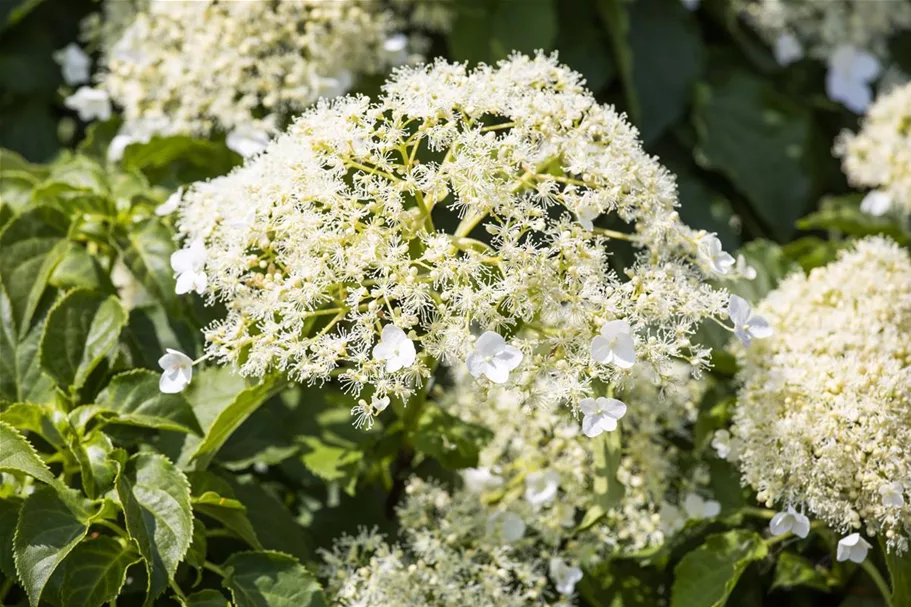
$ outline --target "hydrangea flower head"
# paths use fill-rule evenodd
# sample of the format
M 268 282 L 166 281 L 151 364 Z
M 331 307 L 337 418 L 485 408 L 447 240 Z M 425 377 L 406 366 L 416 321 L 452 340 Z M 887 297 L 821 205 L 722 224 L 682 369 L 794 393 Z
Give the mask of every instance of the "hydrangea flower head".
M 277 369 L 300 381 L 314 382 L 336 377 L 355 393 L 370 384 L 380 396 L 409 397 L 439 363 L 465 367 L 487 388 L 506 382 L 528 396 L 575 407 L 593 393 L 592 382 L 623 383 L 633 362 L 664 375 L 676 359 L 689 360 L 698 373 L 709 353 L 689 338 L 702 319 L 725 316 L 727 294 L 709 286 L 699 245 L 707 236 L 679 222 L 674 178 L 641 148 L 637 132 L 611 107 L 597 104 L 578 76 L 549 56 L 515 56 L 496 65 L 474 69 L 444 62 L 398 69 L 375 102 L 361 96 L 324 101 L 298 118 L 286 133 L 232 174 L 190 188 L 181 198 L 177 223 L 185 243 L 204 242 L 208 299 L 223 302 L 229 315 L 207 329 L 208 354 L 251 377 Z M 409 336 L 416 357 L 388 358 L 382 328 L 392 325 Z M 610 266 L 613 239 L 630 240 L 642 253 L 621 274 Z M 583 228 L 576 217 L 593 206 L 601 218 L 627 226 L 627 232 Z M 614 364 L 593 364 L 594 355 Z
M 776 504 L 794 505 L 840 531 L 865 528 L 869 535 L 884 535 L 890 550 L 906 551 L 911 533 L 911 507 L 900 498 L 902 488 L 911 485 L 911 359 L 908 354 L 911 332 L 911 256 L 888 239 L 876 237 L 862 240 L 827 266 L 787 277 L 757 308 L 776 328 L 775 333 L 740 352 L 742 386 L 733 419 L 732 450 L 738 457 L 743 480 L 757 491 L 759 500 L 771 507 Z

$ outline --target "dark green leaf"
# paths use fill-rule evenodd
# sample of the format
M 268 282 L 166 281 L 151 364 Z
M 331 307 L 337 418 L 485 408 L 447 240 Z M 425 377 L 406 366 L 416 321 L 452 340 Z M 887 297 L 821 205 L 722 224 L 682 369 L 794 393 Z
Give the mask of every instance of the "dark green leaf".
M 104 434 L 97 430 L 74 442 L 72 450 L 80 466 L 83 487 L 87 496 L 92 499 L 96 499 L 112 489 L 117 470 L 114 462 L 109 457 L 113 449 L 110 439 Z
M 116 296 L 107 296 L 87 290 L 77 289 L 69 293 L 55 305 L 48 316 L 40 347 L 41 366 L 56 382 L 61 389 L 73 388 L 78 389 L 84 384 L 89 375 L 101 361 L 116 345 L 121 330 L 127 319 L 127 315 Z
M 26 211 L 8 224 L 0 235 L 0 280 L 10 301 L 13 320 L 19 336 L 24 336 L 28 331 L 31 320 L 51 274 L 65 252 L 67 244 L 64 239 L 67 233 L 68 219 L 59 212 L 48 207 L 37 207 Z
M 194 497 L 192 502 L 194 510 L 219 522 L 254 548 L 261 549 L 262 547 L 247 516 L 245 506 L 235 499 L 224 497 L 212 491 L 207 491 L 198 497 Z
M 761 80 L 745 72 L 739 71 L 732 73 L 718 85 L 701 84 L 697 90 L 694 123 L 700 139 L 696 158 L 704 167 L 721 171 L 751 203 L 754 211 L 772 230 L 777 237 L 786 238 L 794 233 L 794 223 L 808 205 L 813 180 L 804 165 L 812 133 L 812 121 L 809 112 L 776 90 L 773 84 Z
M 5 576 L 9 578 L 14 578 L 16 574 L 15 567 L 13 544 L 13 540 L 20 510 L 22 505 L 22 501 L 15 499 L 0 499 L 0 571 Z
M 619 427 L 616 431 L 603 433 L 592 441 L 594 444 L 593 448 L 595 469 L 594 468 L 593 490 L 596 496 L 596 503 L 606 512 L 619 506 L 625 493 L 624 486 L 617 480 L 617 474 L 622 456 L 622 446 L 621 431 Z
M 234 397 L 230 404 L 222 410 L 206 430 L 204 438 L 195 451 L 192 458 L 196 463 L 196 469 L 204 470 L 231 435 L 279 386 L 279 379 L 272 377 L 266 377 L 258 384 L 245 389 Z
M 14 541 L 15 561 L 18 574 L 32 604 L 37 605 L 48 582 L 59 565 L 85 536 L 92 518 L 91 504 L 79 492 L 72 490 L 56 490 L 50 487 L 41 487 L 27 498 L 21 509 Z
M 743 572 L 749 564 L 766 557 L 768 549 L 760 536 L 754 532 L 745 530 L 734 530 L 726 533 L 708 536 L 703 545 L 685 555 L 674 569 L 675 579 L 672 590 L 671 607 L 723 607 Z
M 159 390 L 159 375 L 149 370 L 136 369 L 115 376 L 95 400 L 100 407 L 117 412 L 118 416 L 108 420 L 110 422 L 183 432 L 189 432 L 201 435 L 202 430 L 186 398 L 180 394 L 164 394 Z
M 189 483 L 184 475 L 164 457 L 148 453 L 139 453 L 130 458 L 125 464 L 116 481 L 117 493 L 122 504 L 127 527 L 131 537 L 135 541 L 146 564 L 149 580 L 148 594 L 150 600 L 158 596 L 167 586 L 188 549 L 192 538 L 193 517 L 191 512 Z
M 146 289 L 155 298 L 169 309 L 173 309 L 176 305 L 175 282 L 170 264 L 170 257 L 175 249 L 170 232 L 161 222 L 155 219 L 150 219 L 131 226 L 129 231 L 116 239 L 124 263 L 133 275 Z
M 120 541 L 104 536 L 80 542 L 63 564 L 64 578 L 60 593 L 61 604 L 85 607 L 100 607 L 116 598 L 125 582 L 128 568 L 141 558 L 131 544 L 122 545 Z
M 139 170 L 154 183 L 169 183 L 175 185 L 223 175 L 242 162 L 242 158 L 222 143 L 203 139 L 196 139 L 186 136 L 174 136 L 170 137 L 153 137 L 149 142 L 132 144 L 125 149 L 121 165 L 127 170 Z
M 37 322 L 23 338 L 18 337 L 11 303 L 0 283 L 0 399 L 12 402 L 29 402 L 36 403 L 47 402 L 53 398 L 53 382 L 42 372 L 38 355 L 38 349 L 44 325 Z
M 784 552 L 778 558 L 774 578 L 771 589 L 782 588 L 788 589 L 801 586 L 809 587 L 825 592 L 829 591 L 827 571 L 823 570 L 804 557 L 788 552 Z
M 227 573 L 223 581 L 226 588 L 230 590 L 236 607 L 322 607 L 328 604 L 325 596 L 315 577 L 293 557 L 281 553 L 260 551 L 254 552 L 236 553 L 229 558 L 223 566 Z
M 16 151 L 32 161 L 47 161 L 57 152 L 60 146 L 58 135 L 58 119 L 53 110 L 54 99 L 30 96 L 22 98 L 12 106 L 3 107 L 3 119 L 0 123 L 0 147 L 8 148 Z
M 646 143 L 656 140 L 664 131 L 684 115 L 694 84 L 703 71 L 704 55 L 699 29 L 695 19 L 677 0 L 637 0 L 633 3 L 622 0 L 599 0 L 599 6 L 610 31 L 629 107 L 635 124 L 639 128 Z
M 886 549 L 881 537 L 879 543 L 882 549 L 888 569 L 890 577 L 892 591 L 891 602 L 892 607 L 911 607 L 911 552 L 906 550 L 903 554 L 899 554 L 895 551 Z
M 416 449 L 435 458 L 447 468 L 456 469 L 477 466 L 479 452 L 492 437 L 492 432 L 486 428 L 460 420 L 435 406 L 428 406 L 418 423 L 412 441 Z
M 843 197 L 824 199 L 819 210 L 801 219 L 797 223 L 798 228 L 809 231 L 816 230 L 823 230 L 828 231 L 838 236 L 844 235 L 856 237 L 863 237 L 871 235 L 884 234 L 902 244 L 907 244 L 909 240 L 909 235 L 892 216 L 877 217 L 860 211 L 861 195 L 851 195 Z
M 49 279 L 49 285 L 65 290 L 76 288 L 82 288 L 112 292 L 113 287 L 105 272 L 101 267 L 96 258 L 89 254 L 85 247 L 74 243 L 70 243 L 59 262 Z
M 184 603 L 185 607 L 230 607 L 228 600 L 219 591 L 208 589 L 189 595 Z
M 547 50 L 553 47 L 557 32 L 556 0 L 537 0 L 533 2 L 500 2 L 485 0 L 460 0 L 456 9 L 456 18 L 448 37 L 448 44 L 453 59 L 460 61 L 492 63 L 506 58 L 513 50 L 529 54 L 539 49 Z
M 48 484 L 54 484 L 56 480 L 45 463 L 37 454 L 35 450 L 29 442 L 11 426 L 4 422 L 0 422 L 0 471 L 9 471 L 26 474 Z

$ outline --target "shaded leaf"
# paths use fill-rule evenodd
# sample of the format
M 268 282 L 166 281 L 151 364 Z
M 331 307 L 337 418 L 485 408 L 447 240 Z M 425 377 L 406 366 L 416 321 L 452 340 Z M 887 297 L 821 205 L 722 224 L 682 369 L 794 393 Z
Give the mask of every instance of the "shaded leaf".
M 447 468 L 458 469 L 477 466 L 479 452 L 483 448 L 493 435 L 491 431 L 481 426 L 463 421 L 435 406 L 428 406 L 419 420 L 411 441 L 416 449 L 435 458 Z
M 11 471 L 26 474 L 48 484 L 54 484 L 56 480 L 45 463 L 37 454 L 35 450 L 29 442 L 11 426 L 4 422 L 0 422 L 0 471 Z
M 56 490 L 50 487 L 42 487 L 29 496 L 21 508 L 14 543 L 15 561 L 18 574 L 32 604 L 37 606 L 47 584 L 59 565 L 85 536 L 92 517 L 91 504 L 76 490 Z
M 789 552 L 783 552 L 778 558 L 776 565 L 773 583 L 770 589 L 783 588 L 792 588 L 802 586 L 813 588 L 825 592 L 829 591 L 828 578 L 826 573 L 806 558 Z
M 64 576 L 60 591 L 60 600 L 63 605 L 78 605 L 82 607 L 100 607 L 116 598 L 125 582 L 128 568 L 141 558 L 130 544 L 123 545 L 118 541 L 106 535 L 80 542 L 65 561 L 63 566 Z
M 720 607 L 724 605 L 737 583 L 743 572 L 749 564 L 766 556 L 768 549 L 760 536 L 754 532 L 745 530 L 735 530 L 725 533 L 708 536 L 703 545 L 685 555 L 674 569 L 675 580 L 672 589 L 671 607 Z
M 891 603 L 892 607 L 911 607 L 911 552 L 907 551 L 899 555 L 895 550 L 887 550 L 881 536 L 879 541 L 888 568 L 892 590 Z
M 44 326 L 38 323 L 28 331 L 22 339 L 18 337 L 11 303 L 0 283 L 0 399 L 12 402 L 45 402 L 53 398 L 53 382 L 42 373 L 38 353 L 39 345 Z
M 215 590 L 208 589 L 189 595 L 183 603 L 186 607 L 230 607 L 228 600 L 223 594 Z
M 150 219 L 130 226 L 129 231 L 120 234 L 116 239 L 116 244 L 120 252 L 123 262 L 138 282 L 142 284 L 148 292 L 167 308 L 174 309 L 177 304 L 175 289 L 175 281 L 170 263 L 170 256 L 175 250 L 171 233 L 158 219 Z
M 107 420 L 110 422 L 183 432 L 189 432 L 201 435 L 202 430 L 189 404 L 182 394 L 163 394 L 159 388 L 159 375 L 151 371 L 140 369 L 134 369 L 114 377 L 96 399 L 97 405 L 117 413 L 117 417 Z
M 164 457 L 149 453 L 138 453 L 125 462 L 116 482 L 117 493 L 122 504 L 127 528 L 146 564 L 149 580 L 148 592 L 150 601 L 158 596 L 167 586 L 188 549 L 192 538 L 193 519 L 190 502 L 190 488 L 186 477 L 170 462 Z
M 70 292 L 54 306 L 49 314 L 40 346 L 40 355 L 42 367 L 56 382 L 60 388 L 65 390 L 70 387 L 77 389 L 83 385 L 90 374 L 107 354 L 116 346 L 120 332 L 127 320 L 127 315 L 116 296 L 107 296 L 87 290 L 78 289 Z
M 277 552 L 241 552 L 233 555 L 223 564 L 227 574 L 223 580 L 224 586 L 229 589 L 236 607 L 320 607 L 328 604 L 324 594 L 316 578 L 293 557 Z
M 624 487 L 617 478 L 617 474 L 622 456 L 621 431 L 619 427 L 616 431 L 603 433 L 592 441 L 594 445 L 593 449 L 595 469 L 594 471 L 593 490 L 596 495 L 595 501 L 605 512 L 619 506 L 625 493 Z
M 9 578 L 14 578 L 16 574 L 15 567 L 13 540 L 22 503 L 20 499 L 0 499 L 0 571 L 5 576 Z

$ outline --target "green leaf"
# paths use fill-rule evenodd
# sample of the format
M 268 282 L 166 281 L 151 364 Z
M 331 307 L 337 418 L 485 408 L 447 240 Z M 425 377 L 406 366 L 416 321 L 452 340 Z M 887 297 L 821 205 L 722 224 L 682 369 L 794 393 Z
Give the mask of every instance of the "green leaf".
M 14 578 L 16 574 L 15 567 L 13 544 L 13 540 L 18 519 L 22 504 L 22 501 L 17 499 L 0 499 L 0 571 L 5 576 L 9 578 Z
M 213 491 L 207 491 L 198 497 L 194 497 L 192 502 L 193 508 L 196 512 L 208 516 L 224 525 L 253 548 L 263 549 L 246 514 L 246 507 L 238 500 L 223 496 Z
M 743 572 L 750 563 L 764 558 L 768 552 L 766 545 L 757 533 L 745 530 L 733 530 L 728 532 L 709 536 L 703 545 L 685 555 L 674 569 L 675 578 L 672 590 L 671 607 L 723 607 Z
M 177 304 L 177 297 L 175 293 L 175 281 L 170 263 L 170 256 L 175 250 L 171 233 L 158 219 L 150 219 L 131 226 L 128 232 L 121 234 L 116 240 L 123 262 L 137 280 L 145 287 L 147 291 L 167 308 L 174 309 Z
M 784 552 L 778 558 L 771 590 L 778 588 L 788 589 L 801 586 L 813 588 L 825 592 L 830 591 L 827 572 L 816 566 L 806 558 L 789 552 Z
M 236 607 L 320 607 L 328 605 L 325 595 L 315 577 L 293 557 L 277 552 L 260 551 L 256 552 L 234 553 L 223 565 L 227 573 L 222 583 L 231 593 Z
M 742 280 L 731 286 L 731 290 L 751 302 L 758 303 L 772 290 L 777 287 L 778 283 L 792 272 L 799 269 L 798 265 L 786 255 L 784 250 L 775 243 L 764 240 L 754 240 L 746 245 L 739 251 L 744 257 L 747 263 L 756 270 L 756 277 L 751 280 Z
M 163 394 L 159 388 L 159 375 L 151 371 L 142 369 L 135 369 L 113 377 L 107 387 L 96 397 L 96 403 L 100 406 L 117 413 L 117 417 L 108 420 L 109 423 L 119 423 L 202 435 L 202 430 L 186 398 L 180 394 Z
M 84 384 L 89 375 L 107 354 L 117 345 L 118 337 L 128 317 L 116 296 L 107 296 L 87 290 L 78 289 L 70 292 L 54 306 L 49 314 L 40 346 L 40 355 L 42 367 L 56 382 L 63 391 L 70 387 L 77 390 Z
M 354 490 L 359 466 L 364 457 L 364 453 L 360 449 L 343 446 L 337 446 L 329 444 L 317 437 L 306 436 L 301 438 L 305 450 L 301 459 L 306 468 L 315 475 L 327 482 L 339 482 L 350 493 Z M 429 446 L 435 449 L 435 445 L 424 445 L 418 448 L 426 453 L 431 453 L 424 449 Z
M 278 379 L 274 377 L 266 377 L 259 384 L 246 388 L 235 397 L 228 406 L 221 410 L 218 415 L 206 430 L 204 438 L 195 451 L 192 458 L 196 463 L 196 469 L 204 470 L 235 430 L 251 415 L 281 386 Z
M 547 50 L 553 47 L 557 33 L 557 20 L 555 0 L 537 0 L 533 2 L 502 2 L 486 0 L 460 0 L 455 12 L 456 17 L 447 40 L 452 58 L 458 61 L 493 63 L 507 57 L 513 50 L 529 54 L 539 49 Z
M 0 146 L 15 150 L 32 161 L 48 161 L 59 150 L 60 144 L 57 131 L 59 118 L 56 114 L 53 100 L 39 97 L 20 97 L 12 106 L 8 105 L 3 108 L 3 119 L 0 123 Z
M 893 217 L 888 215 L 879 217 L 862 212 L 859 207 L 862 197 L 858 194 L 841 197 L 831 197 L 823 200 L 819 210 L 806 216 L 797 222 L 797 227 L 802 230 L 810 231 L 819 230 L 826 230 L 837 236 L 845 235 L 856 237 L 862 237 L 881 234 L 888 236 L 900 244 L 907 245 L 911 239 L 909 235 Z
M 184 560 L 186 564 L 199 570 L 203 568 L 207 559 L 207 552 L 208 548 L 207 544 L 206 525 L 198 518 L 194 520 L 193 537 L 189 548 Z
M 29 442 L 11 426 L 4 422 L 0 422 L 0 471 L 11 471 L 26 474 L 48 484 L 55 484 L 56 480 L 45 463 L 37 454 L 35 450 Z
M 413 445 L 416 449 L 433 457 L 447 468 L 454 469 L 477 466 L 479 452 L 494 434 L 489 430 L 481 426 L 467 422 L 455 417 L 435 406 L 428 406 L 419 421 L 412 438 Z
M 230 607 L 228 600 L 220 592 L 210 589 L 206 589 L 188 596 L 183 603 L 186 607 Z
M 586 86 L 595 93 L 606 87 L 616 77 L 616 66 L 612 56 L 612 52 L 604 33 L 595 4 L 587 0 L 559 0 L 556 4 L 559 17 L 559 29 L 555 45 L 559 53 L 560 60 L 583 75 L 586 81 Z
M 77 605 L 81 607 L 100 607 L 116 598 L 125 582 L 128 568 L 141 558 L 130 544 L 123 545 L 118 541 L 106 535 L 80 542 L 63 564 L 64 577 L 60 592 L 60 600 L 63 605 Z
M 148 574 L 148 601 L 154 599 L 165 589 L 187 551 L 192 539 L 193 520 L 190 502 L 190 486 L 185 476 L 170 462 L 162 456 L 149 453 L 138 453 L 126 461 L 116 481 L 117 493 L 123 506 L 127 529 L 145 561 Z
M 625 487 L 617 480 L 617 474 L 622 456 L 622 448 L 621 431 L 619 427 L 616 431 L 603 433 L 592 441 L 594 445 L 593 450 L 595 468 L 594 472 L 593 489 L 596 496 L 596 504 L 606 512 L 617 507 L 621 502 L 625 493 Z
M 694 123 L 699 137 L 696 159 L 704 167 L 722 172 L 749 201 L 756 214 L 769 226 L 776 237 L 784 239 L 794 234 L 794 223 L 803 213 L 811 197 L 812 177 L 804 165 L 812 135 L 812 117 L 807 110 L 777 91 L 774 85 L 742 71 L 735 71 L 717 85 L 701 84 L 697 89 Z
M 0 236 L 0 281 L 10 301 L 13 321 L 20 337 L 28 332 L 31 320 L 52 272 L 64 255 L 67 245 L 65 239 L 68 226 L 68 219 L 58 211 L 47 207 L 36 207 L 25 212 L 7 224 Z
M 598 0 L 602 15 L 611 35 L 633 121 L 640 130 L 645 143 L 653 142 L 669 127 L 675 123 L 684 115 L 695 83 L 704 70 L 704 52 L 698 25 L 693 15 L 677 0 L 637 0 L 631 3 L 624 0 Z
M 105 169 L 98 163 L 88 157 L 79 155 L 67 157 L 65 161 L 52 165 L 50 173 L 43 182 L 36 187 L 32 195 L 34 200 L 39 203 L 45 201 L 54 202 L 61 197 L 67 198 L 77 194 L 81 195 L 86 194 L 97 195 L 105 200 L 109 196 L 109 189 Z M 65 200 L 61 209 L 66 211 Z
M 81 478 L 84 490 L 87 496 L 92 499 L 97 499 L 112 489 L 117 470 L 114 461 L 109 458 L 113 450 L 111 440 L 104 434 L 97 430 L 74 441 L 71 449 L 80 465 Z
M 84 246 L 74 243 L 69 243 L 59 263 L 53 272 L 48 281 L 51 286 L 62 289 L 84 288 L 112 292 L 113 286 L 108 278 L 106 273 L 101 267 L 96 258 L 89 254 Z
M 242 163 L 242 158 L 236 153 L 227 148 L 223 143 L 180 135 L 169 137 L 153 137 L 148 143 L 135 143 L 126 147 L 121 163 L 125 170 L 140 170 L 153 183 L 164 183 L 179 184 L 202 180 L 226 174 L 233 168 Z
M 5 408 L 0 415 L 0 420 L 17 429 L 20 433 L 29 432 L 39 436 L 57 450 L 62 450 L 67 448 L 66 442 L 61 434 L 61 429 L 54 423 L 53 414 L 54 408 L 50 405 L 42 405 L 31 403 L 14 403 Z
M 18 336 L 13 314 L 12 305 L 1 283 L 0 286 L 0 399 L 12 402 L 31 402 L 35 403 L 46 402 L 53 398 L 53 382 L 42 373 L 38 353 L 39 344 L 43 329 L 43 323 L 36 323 L 21 340 Z
M 894 551 L 887 550 L 880 536 L 879 541 L 889 571 L 892 591 L 891 602 L 891 607 L 911 607 L 911 552 L 906 550 L 903 554 L 899 554 Z
M 92 516 L 91 503 L 75 490 L 56 490 L 50 487 L 41 487 L 27 498 L 21 509 L 14 541 L 15 560 L 17 572 L 32 605 L 38 605 L 45 587 L 59 565 L 86 535 Z

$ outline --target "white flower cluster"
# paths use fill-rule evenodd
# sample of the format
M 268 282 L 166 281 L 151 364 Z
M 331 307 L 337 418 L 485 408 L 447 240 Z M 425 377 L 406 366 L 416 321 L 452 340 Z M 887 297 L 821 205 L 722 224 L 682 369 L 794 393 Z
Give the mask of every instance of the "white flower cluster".
M 911 26 L 911 4 L 904 2 L 881 2 L 865 0 L 738 0 L 745 15 L 762 36 L 772 45 L 777 59 L 783 66 L 802 58 L 805 54 L 828 63 L 827 91 L 830 98 L 844 104 L 854 112 L 862 112 L 872 99 L 871 84 L 880 76 L 883 63 L 889 64 L 886 44 L 891 34 Z
M 908 503 L 911 487 L 911 260 L 907 252 L 885 238 L 867 238 L 826 267 L 813 270 L 809 275 L 795 274 L 784 280 L 758 308 L 777 328 L 776 333 L 741 354 L 741 386 L 728 457 L 739 461 L 744 481 L 757 491 L 759 501 L 804 509 L 840 531 L 864 528 L 869 535 L 883 533 L 891 549 L 906 550 L 911 529 L 911 507 Z M 805 533 L 805 518 L 798 528 Z
M 708 285 L 706 275 L 734 274 L 733 261 L 712 235 L 693 231 L 678 220 L 674 178 L 641 148 L 636 130 L 610 107 L 597 104 L 578 76 L 549 57 L 517 55 L 495 67 L 482 66 L 473 71 L 441 61 L 427 67 L 399 69 L 374 104 L 364 97 L 345 97 L 308 110 L 262 154 L 227 176 L 191 187 L 178 204 L 178 228 L 188 247 L 175 267 L 180 285 L 225 304 L 228 317 L 207 329 L 209 356 L 234 365 L 245 376 L 259 376 L 275 368 L 302 382 L 338 378 L 355 393 L 371 385 L 379 396 L 409 397 L 439 363 L 466 365 L 482 386 L 510 382 L 528 398 L 577 406 L 592 394 L 592 381 L 621 384 L 635 363 L 663 373 L 674 359 L 687 359 L 697 371 L 705 366 L 709 352 L 689 339 L 700 321 L 727 315 L 727 294 Z M 640 249 L 633 263 L 621 272 L 612 266 L 612 248 L 619 239 Z M 595 227 L 591 221 L 602 216 L 624 232 Z
M 147 0 L 135 3 L 110 0 L 105 5 L 123 5 L 127 8 L 107 11 L 114 24 L 99 32 L 103 53 L 98 86 L 123 108 L 125 122 L 123 134 L 137 140 L 154 134 L 189 134 L 206 136 L 216 128 L 228 133 L 230 146 L 246 156 L 258 151 L 288 119 L 323 96 L 332 97 L 346 93 L 360 74 L 379 72 L 409 60 L 409 38 L 397 30 L 404 25 L 383 2 L 372 0 L 279 0 L 267 2 L 221 2 L 214 0 Z
M 863 207 L 869 214 L 880 215 L 892 209 L 898 209 L 905 213 L 911 213 L 911 83 L 897 88 L 879 98 L 868 110 L 863 120 L 861 130 L 856 134 L 844 132 L 836 142 L 835 151 L 842 158 L 844 170 L 851 184 L 858 187 L 875 188 L 864 200 Z
M 603 557 L 656 547 L 691 518 L 700 519 L 718 515 L 719 503 L 699 496 L 697 484 L 682 476 L 676 440 L 686 442 L 705 383 L 688 378 L 689 368 L 677 366 L 677 389 L 666 392 L 647 377 L 638 377 L 623 398 L 631 404 L 623 419 L 615 482 L 622 486 L 616 505 L 579 527 L 586 514 L 597 512 L 598 497 L 594 490 L 595 450 L 605 448 L 584 435 L 568 410 L 521 406 L 521 397 L 509 388 L 496 388 L 484 399 L 468 374 L 455 372 L 453 385 L 433 393 L 435 402 L 453 415 L 490 429 L 494 436 L 480 454 L 478 467 L 462 470 L 463 486 L 450 491 L 416 478 L 408 482 L 406 499 L 399 510 L 403 541 L 393 548 L 372 534 L 342 539 L 326 558 L 330 592 L 344 605 L 459 605 L 458 597 L 485 605 L 570 605 L 584 567 L 596 565 Z

